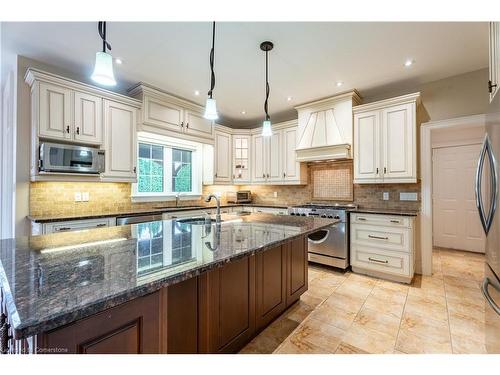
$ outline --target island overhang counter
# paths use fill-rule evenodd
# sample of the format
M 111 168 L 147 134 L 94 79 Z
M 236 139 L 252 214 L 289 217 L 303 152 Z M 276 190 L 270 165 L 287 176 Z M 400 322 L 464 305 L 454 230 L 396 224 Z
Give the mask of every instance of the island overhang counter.
M 2 341 L 4 352 L 52 353 L 235 353 L 299 299 L 307 289 L 307 235 L 334 224 L 336 220 L 308 217 L 279 216 L 266 214 L 253 214 L 248 216 L 224 215 L 222 225 L 196 225 L 169 220 L 67 233 L 0 240 L 0 292 L 3 327 L 12 337 Z

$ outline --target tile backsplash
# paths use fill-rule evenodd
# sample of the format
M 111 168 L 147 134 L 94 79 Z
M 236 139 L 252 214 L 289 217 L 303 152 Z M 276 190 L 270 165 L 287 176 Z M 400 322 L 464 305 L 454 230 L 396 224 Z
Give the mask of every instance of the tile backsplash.
M 175 201 L 134 203 L 131 200 L 131 183 L 61 182 L 32 182 L 30 186 L 30 216 L 48 216 L 111 213 L 136 209 L 146 209 L 161 206 L 175 206 Z M 420 209 L 420 183 L 415 184 L 378 184 L 354 185 L 354 202 L 360 206 L 370 208 L 385 208 Z M 222 197 L 222 203 L 226 203 L 226 192 L 238 190 L 251 190 L 254 204 L 275 204 L 288 206 L 306 203 L 313 200 L 313 187 L 311 183 L 307 185 L 248 185 L 244 186 L 222 185 L 204 186 L 202 194 L 205 196 L 210 193 L 220 192 Z M 418 201 L 399 201 L 399 192 L 417 192 Z M 74 202 L 74 195 L 78 192 L 89 192 L 89 202 Z M 182 200 L 182 205 L 197 205 L 204 204 L 200 198 L 193 200 Z M 383 192 L 389 192 L 389 198 L 386 202 L 383 198 Z

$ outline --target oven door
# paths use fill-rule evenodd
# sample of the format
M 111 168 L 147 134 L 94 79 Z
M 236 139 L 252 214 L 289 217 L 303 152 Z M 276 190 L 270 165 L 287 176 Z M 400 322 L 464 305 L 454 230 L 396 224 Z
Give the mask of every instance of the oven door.
M 104 172 L 104 152 L 95 148 L 72 145 L 68 145 L 51 143 L 42 143 L 40 146 L 40 171 L 51 172 L 58 172 L 81 173 L 96 174 Z
M 308 250 L 309 252 L 327 256 L 345 259 L 347 258 L 346 225 L 347 224 L 342 222 L 337 224 L 336 224 L 308 235 Z

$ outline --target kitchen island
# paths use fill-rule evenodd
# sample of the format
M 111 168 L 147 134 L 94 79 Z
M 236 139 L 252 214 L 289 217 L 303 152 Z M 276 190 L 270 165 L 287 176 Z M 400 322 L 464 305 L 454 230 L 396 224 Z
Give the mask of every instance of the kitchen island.
M 222 225 L 194 224 L 182 221 L 166 220 L 123 226 L 5 240 L 0 241 L 0 280 L 2 313 L 6 315 L 3 325 L 13 337 L 3 342 L 3 350 L 10 352 L 67 353 L 235 353 L 298 299 L 307 289 L 307 235 L 337 222 L 329 219 L 253 214 L 248 216 L 224 215 Z

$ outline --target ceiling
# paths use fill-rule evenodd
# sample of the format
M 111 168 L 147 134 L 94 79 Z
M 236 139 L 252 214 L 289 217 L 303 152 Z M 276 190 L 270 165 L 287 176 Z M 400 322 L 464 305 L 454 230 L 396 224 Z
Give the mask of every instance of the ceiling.
M 276 45 L 270 53 L 270 115 L 274 122 L 296 118 L 295 105 L 355 88 L 364 96 L 372 94 L 390 85 L 416 85 L 483 68 L 488 65 L 488 23 L 466 22 L 462 23 L 440 22 L 377 23 L 247 22 L 222 22 L 217 24 L 215 60 L 216 84 L 214 92 L 222 124 L 233 127 L 254 127 L 262 120 L 265 90 L 264 79 L 265 74 L 264 55 L 259 46 L 262 41 L 270 40 Z M 123 92 L 134 84 L 141 81 L 203 105 L 209 86 L 209 53 L 211 45 L 211 22 L 109 22 L 107 28 L 112 55 L 123 60 L 123 65 L 115 65 L 115 76 L 119 83 L 116 90 Z M 2 40 L 15 53 L 47 63 L 80 76 L 88 77 L 92 73 L 95 53 L 102 47 L 97 32 L 97 23 L 80 22 L 68 23 L 45 22 L 41 23 L 8 23 L 3 25 Z M 408 58 L 416 62 L 409 67 L 403 66 Z M 338 80 L 345 84 L 337 88 Z M 199 96 L 194 95 L 195 90 L 200 92 Z

